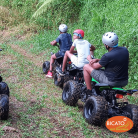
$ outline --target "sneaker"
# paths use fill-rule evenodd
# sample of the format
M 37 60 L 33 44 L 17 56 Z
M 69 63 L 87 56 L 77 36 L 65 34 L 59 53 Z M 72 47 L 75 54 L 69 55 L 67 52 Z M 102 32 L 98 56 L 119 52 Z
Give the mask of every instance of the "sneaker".
M 92 96 L 97 96 L 96 92 L 93 88 L 92 90 L 87 89 L 86 92 L 87 98 L 91 97 Z
M 53 76 L 52 72 L 48 71 L 48 74 L 47 72 L 46 77 L 52 78 Z
M 58 73 L 62 76 L 66 75 L 65 74 L 65 72 L 62 72 L 61 68 L 57 67 L 56 68 L 57 73 Z
M 87 94 L 86 99 L 92 96 L 92 90 L 87 89 L 86 92 L 86 96 Z

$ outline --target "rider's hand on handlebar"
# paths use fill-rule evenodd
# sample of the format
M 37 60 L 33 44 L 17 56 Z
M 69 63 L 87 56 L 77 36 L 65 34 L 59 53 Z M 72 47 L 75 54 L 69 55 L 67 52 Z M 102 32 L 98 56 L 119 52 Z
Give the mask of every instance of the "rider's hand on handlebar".
M 49 43 L 54 46 L 58 44 L 57 43 L 56 40 L 54 40 L 51 42 Z

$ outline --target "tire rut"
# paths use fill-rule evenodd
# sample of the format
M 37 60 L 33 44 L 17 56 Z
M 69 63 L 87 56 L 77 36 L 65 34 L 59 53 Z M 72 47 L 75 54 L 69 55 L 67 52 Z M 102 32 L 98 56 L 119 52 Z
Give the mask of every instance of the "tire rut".
M 43 63 L 43 57 L 41 56 L 40 58 L 40 56 L 29 53 L 25 50 L 19 47 L 18 45 L 8 44 L 13 50 L 19 53 L 25 57 L 29 60 L 35 65 L 39 67 L 41 67 Z

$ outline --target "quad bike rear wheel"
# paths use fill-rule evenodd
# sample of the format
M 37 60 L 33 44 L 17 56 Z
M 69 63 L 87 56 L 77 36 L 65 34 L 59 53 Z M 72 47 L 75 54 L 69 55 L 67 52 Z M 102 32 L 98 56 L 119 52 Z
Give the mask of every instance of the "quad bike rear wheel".
M 42 69 L 43 73 L 46 74 L 47 74 L 49 69 L 50 69 L 50 62 L 49 61 L 45 61 L 43 64 Z
M 55 73 L 54 76 L 54 83 L 57 87 L 58 86 L 62 88 L 63 86 L 63 80 L 64 80 L 62 76 L 59 75 L 61 74 Z
M 133 133 L 138 132 L 138 106 L 137 106 L 133 104 L 129 104 L 127 105 L 126 106 L 122 108 L 122 110 L 129 113 L 130 115 L 129 119 L 130 118 L 133 122 L 133 126 L 132 129 L 127 132 Z
M 66 83 L 64 86 L 62 95 L 62 99 L 63 101 L 66 105 L 75 106 L 78 101 L 80 97 L 80 89 L 78 83 L 75 81 L 71 80 L 67 82 Z
M 0 97 L 0 119 L 3 120 L 7 120 L 8 119 L 9 109 L 9 97 L 5 94 L 1 94 Z
M 9 96 L 9 89 L 8 85 L 4 82 L 0 82 L 0 94 L 5 94 Z
M 83 115 L 86 120 L 86 122 L 87 122 L 92 125 L 100 126 L 105 122 L 108 117 L 108 107 L 107 102 L 104 97 L 100 96 L 92 96 L 88 98 L 84 106 L 83 111 Z

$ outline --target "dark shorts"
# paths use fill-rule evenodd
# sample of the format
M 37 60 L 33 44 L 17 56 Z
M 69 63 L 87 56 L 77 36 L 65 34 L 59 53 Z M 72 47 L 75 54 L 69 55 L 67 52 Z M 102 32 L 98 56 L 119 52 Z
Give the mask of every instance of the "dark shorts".
M 64 57 L 65 52 L 59 51 L 56 53 L 55 54 L 56 58 L 60 57 Z
M 98 69 L 100 70 L 93 70 L 91 73 L 91 77 L 93 78 L 100 83 L 103 83 L 111 85 L 111 86 L 122 87 L 126 86 L 128 84 L 128 80 L 122 81 L 117 81 L 113 82 L 109 81 L 107 77 L 106 77 L 103 69 Z

